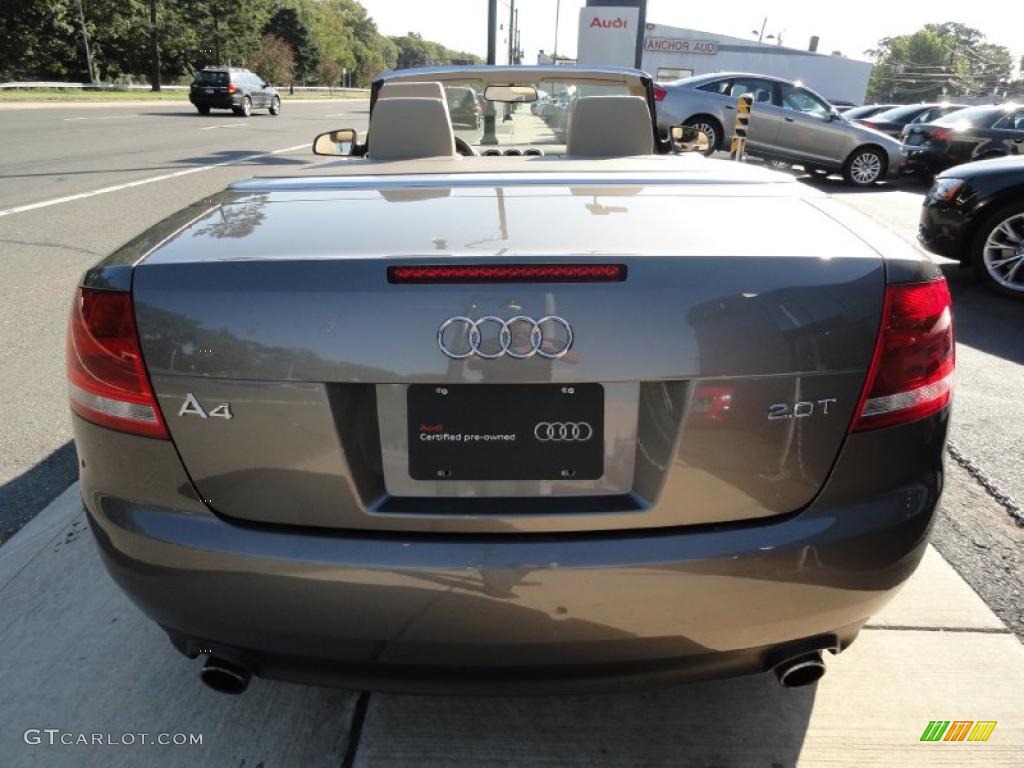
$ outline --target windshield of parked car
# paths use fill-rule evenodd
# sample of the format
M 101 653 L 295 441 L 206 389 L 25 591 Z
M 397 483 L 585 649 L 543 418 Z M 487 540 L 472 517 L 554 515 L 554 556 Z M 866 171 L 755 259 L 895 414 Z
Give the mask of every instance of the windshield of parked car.
M 998 106 L 984 105 L 959 110 L 935 121 L 934 124 L 949 127 L 963 126 L 975 128 L 989 128 L 1006 114 L 1006 110 Z
M 522 149 L 538 147 L 545 151 L 560 151 L 566 144 L 571 110 L 576 100 L 585 96 L 604 95 L 629 95 L 629 87 L 623 82 L 602 82 L 598 80 L 574 81 L 570 78 L 541 79 L 531 85 L 536 86 L 538 98 L 534 102 L 507 103 L 487 101 L 485 83 L 480 79 L 442 81 L 455 134 L 482 153 L 494 148 L 511 147 Z

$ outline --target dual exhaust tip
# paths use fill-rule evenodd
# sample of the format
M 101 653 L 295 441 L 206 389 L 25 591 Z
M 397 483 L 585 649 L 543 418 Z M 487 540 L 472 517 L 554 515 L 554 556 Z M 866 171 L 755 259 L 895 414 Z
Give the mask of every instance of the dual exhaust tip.
M 235 695 L 243 693 L 248 687 L 251 677 L 251 673 L 249 669 L 238 663 L 221 657 L 210 655 L 200 673 L 200 678 L 205 685 L 215 691 L 226 694 Z
M 241 694 L 248 688 L 251 678 L 251 671 L 244 665 L 222 657 L 210 655 L 200 673 L 201 681 L 214 691 L 231 695 Z M 773 667 L 773 671 L 780 685 L 786 688 L 803 687 L 817 682 L 825 673 L 825 665 L 820 651 L 812 651 L 786 660 Z
M 825 665 L 820 651 L 813 651 L 786 660 L 773 667 L 773 671 L 780 685 L 787 688 L 803 687 L 817 682 L 825 673 Z

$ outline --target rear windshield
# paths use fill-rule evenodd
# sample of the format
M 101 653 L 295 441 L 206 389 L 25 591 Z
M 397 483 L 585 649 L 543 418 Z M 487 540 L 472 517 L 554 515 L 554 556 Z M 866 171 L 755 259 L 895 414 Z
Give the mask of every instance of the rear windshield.
M 920 113 L 928 109 L 928 105 L 923 105 L 917 104 L 897 107 L 880 112 L 874 115 L 874 120 L 881 122 L 896 122 L 898 123 L 909 122 Z
M 215 85 L 220 86 L 229 84 L 229 73 L 221 71 L 200 71 L 196 76 L 195 83 L 202 85 Z
M 934 122 L 934 124 L 945 126 L 952 126 L 960 124 L 965 124 L 975 128 L 984 127 L 989 127 L 1006 115 L 1006 110 L 998 106 L 984 105 L 982 106 L 970 107 L 953 112 Z

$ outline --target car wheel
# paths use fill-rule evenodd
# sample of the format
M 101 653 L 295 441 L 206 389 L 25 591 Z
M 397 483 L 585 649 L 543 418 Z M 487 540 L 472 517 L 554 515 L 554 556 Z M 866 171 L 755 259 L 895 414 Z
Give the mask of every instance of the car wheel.
M 709 149 L 702 154 L 710 155 L 717 151 L 721 145 L 722 135 L 722 130 L 716 121 L 712 118 L 704 116 L 697 116 L 686 121 L 684 124 L 695 128 L 708 137 Z
M 209 115 L 211 108 L 208 106 L 198 106 L 196 107 L 198 114 L 203 115 Z
M 843 175 L 847 182 L 856 186 L 870 186 L 883 177 L 885 172 L 886 160 L 880 150 L 869 148 L 862 148 L 855 151 L 848 159 L 843 170 Z
M 790 163 L 782 160 L 774 159 L 769 159 L 766 164 L 771 168 L 782 171 L 789 170 L 791 167 Z
M 268 111 L 271 116 L 276 116 L 280 114 L 281 108 L 281 104 L 280 100 L 278 96 L 274 96 L 272 100 Z
M 233 112 L 237 115 L 247 117 L 251 117 L 252 105 L 251 98 L 247 96 L 243 98 L 242 106 L 233 109 Z
M 971 245 L 971 261 L 976 273 L 989 289 L 1000 294 L 1024 300 L 1024 204 L 1016 202 L 996 210 L 979 224 Z

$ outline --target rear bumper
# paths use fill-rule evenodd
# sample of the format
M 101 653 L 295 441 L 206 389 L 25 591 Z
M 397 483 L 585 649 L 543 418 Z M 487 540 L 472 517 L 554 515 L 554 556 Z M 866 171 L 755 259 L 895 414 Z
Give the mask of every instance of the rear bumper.
M 915 171 L 923 171 L 935 174 L 964 161 L 950 155 L 946 149 L 942 148 L 905 146 L 904 151 L 908 170 Z
M 189 100 L 194 106 L 221 109 L 229 109 L 240 106 L 243 98 L 243 94 L 223 95 L 214 95 L 194 94 L 190 93 Z
M 916 424 L 850 437 L 827 485 L 812 505 L 798 514 L 750 523 L 642 532 L 559 535 L 373 535 L 233 523 L 217 518 L 196 500 L 169 443 L 126 436 L 74 419 L 79 454 L 94 453 L 83 467 L 82 486 L 90 521 L 111 575 L 141 608 L 168 631 L 180 651 L 193 655 L 207 649 L 246 662 L 260 675 L 306 682 L 398 690 L 584 689 L 631 680 L 735 675 L 766 670 L 792 650 L 809 646 L 843 650 L 864 622 L 890 599 L 920 561 L 942 484 L 942 452 L 948 412 Z M 120 455 L 151 463 L 168 462 L 159 488 L 150 474 L 120 494 L 110 495 L 104 464 Z

